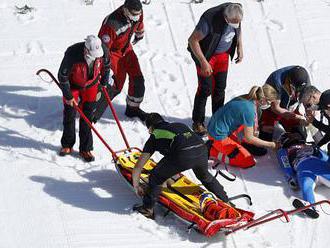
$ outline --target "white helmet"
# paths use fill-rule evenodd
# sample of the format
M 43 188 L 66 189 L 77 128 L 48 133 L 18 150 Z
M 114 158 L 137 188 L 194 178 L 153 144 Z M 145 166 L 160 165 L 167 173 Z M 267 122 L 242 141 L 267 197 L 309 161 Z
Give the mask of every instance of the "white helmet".
M 88 35 L 85 40 L 85 48 L 87 49 L 88 53 L 91 57 L 96 58 L 102 57 L 104 53 L 102 47 L 102 41 L 97 37 L 93 35 Z

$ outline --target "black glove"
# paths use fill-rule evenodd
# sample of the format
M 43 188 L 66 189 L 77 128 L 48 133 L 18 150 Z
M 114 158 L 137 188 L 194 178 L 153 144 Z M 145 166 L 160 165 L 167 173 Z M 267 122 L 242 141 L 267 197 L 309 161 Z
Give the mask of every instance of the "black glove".
M 143 39 L 143 35 L 142 37 L 137 37 L 135 34 L 135 37 L 133 41 L 132 42 L 133 46 L 134 45 L 138 42 Z

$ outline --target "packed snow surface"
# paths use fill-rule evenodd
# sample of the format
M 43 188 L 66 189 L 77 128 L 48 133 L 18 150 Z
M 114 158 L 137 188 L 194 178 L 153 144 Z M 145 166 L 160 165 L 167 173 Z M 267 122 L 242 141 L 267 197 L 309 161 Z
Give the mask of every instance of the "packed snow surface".
M 208 239 L 195 231 L 187 232 L 187 225 L 172 215 L 163 218 L 164 209 L 158 207 L 156 222 L 132 212 L 131 206 L 139 200 L 115 170 L 110 153 L 94 134 L 94 153 L 97 161 L 85 164 L 76 153 L 68 157 L 58 157 L 62 130 L 62 104 L 61 93 L 54 83 L 47 83 L 35 75 L 37 69 L 46 68 L 56 74 L 65 50 L 71 44 L 82 41 L 88 34 L 97 34 L 103 18 L 122 4 L 123 0 L 61 0 L 53 1 L 31 0 L 1 0 L 0 7 L 0 162 L 0 248 L 31 247 L 184 247 L 316 247 L 328 247 L 330 240 L 329 230 L 330 218 L 321 211 L 319 220 L 312 220 L 293 215 L 289 224 L 277 220 L 249 230 L 226 236 L 220 234 Z M 231 63 L 227 82 L 226 99 L 245 93 L 254 85 L 261 85 L 272 71 L 283 66 L 298 64 L 307 67 L 314 83 L 321 91 L 329 88 L 330 70 L 330 0 L 324 0 L 243 0 L 244 13 L 243 28 L 244 59 L 241 64 Z M 202 13 L 207 9 L 225 1 L 206 0 L 198 5 L 187 0 L 152 0 L 150 5 L 144 5 L 146 36 L 135 47 L 146 82 L 145 99 L 141 107 L 147 111 L 157 111 L 171 121 L 180 121 L 190 125 L 193 100 L 197 85 L 197 78 L 193 62 L 187 50 L 187 40 Z M 229 195 L 244 193 L 250 194 L 254 204 L 250 208 L 244 200 L 236 201 L 237 206 L 254 211 L 258 217 L 276 208 L 291 209 L 292 199 L 301 195 L 289 189 L 277 163 L 274 152 L 258 160 L 256 167 L 245 170 L 231 169 L 239 178 L 233 183 L 220 178 Z M 122 93 L 113 101 L 131 146 L 142 147 L 148 136 L 145 126 L 136 119 L 129 119 L 124 115 L 127 85 Z M 109 110 L 95 126 L 116 151 L 125 147 Z M 329 188 L 318 187 L 316 196 L 318 200 L 330 197 Z M 25 5 L 32 7 L 24 14 L 16 8 Z M 188 171 L 187 176 L 194 178 L 193 173 Z M 330 212 L 330 207 L 324 207 L 324 211 Z M 208 116 L 212 113 L 208 105 Z M 74 148 L 78 151 L 78 142 Z

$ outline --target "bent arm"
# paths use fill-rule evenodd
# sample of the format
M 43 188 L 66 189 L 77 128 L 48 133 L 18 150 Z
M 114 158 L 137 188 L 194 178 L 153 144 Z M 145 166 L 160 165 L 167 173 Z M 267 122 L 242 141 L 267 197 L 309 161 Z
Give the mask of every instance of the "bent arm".
M 142 153 L 137 162 L 133 170 L 132 175 L 132 179 L 133 187 L 136 188 L 139 186 L 139 182 L 141 173 L 144 166 L 148 160 L 151 156 L 151 154 L 149 153 Z
M 276 100 L 271 103 L 271 110 L 276 114 L 284 118 L 285 119 L 291 119 L 300 120 L 304 119 L 303 116 L 301 116 L 290 111 L 284 108 L 280 107 L 280 100 Z
M 259 147 L 271 148 L 275 149 L 276 147 L 276 146 L 275 142 L 271 142 L 265 141 L 255 136 L 254 137 L 254 132 L 253 127 L 244 127 L 244 137 L 248 143 L 252 144 Z
M 198 60 L 200 64 L 207 62 L 207 61 L 203 53 L 199 43 L 204 37 L 204 35 L 200 32 L 196 30 L 195 29 L 189 38 L 188 41 L 189 46 L 191 49 L 193 53 Z

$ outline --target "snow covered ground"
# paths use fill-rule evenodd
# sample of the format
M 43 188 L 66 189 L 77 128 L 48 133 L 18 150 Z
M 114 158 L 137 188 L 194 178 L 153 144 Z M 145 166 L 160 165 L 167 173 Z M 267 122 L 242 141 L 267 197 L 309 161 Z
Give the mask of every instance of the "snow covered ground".
M 209 239 L 193 231 L 187 234 L 186 225 L 172 215 L 164 219 L 160 214 L 154 223 L 131 211 L 131 206 L 139 200 L 116 173 L 110 154 L 95 136 L 95 148 L 96 162 L 86 164 L 76 156 L 62 158 L 57 155 L 60 145 L 62 122 L 61 93 L 55 85 L 40 80 L 34 73 L 41 68 L 47 68 L 56 74 L 66 47 L 81 40 L 89 34 L 97 34 L 104 17 L 122 4 L 123 0 L 94 0 L 94 5 L 86 5 L 83 0 L 61 0 L 53 1 L 31 0 L 0 0 L 0 175 L 0 248 L 36 247 L 219 247 L 327 247 L 330 242 L 329 230 L 330 218 L 321 212 L 318 221 L 295 216 L 288 225 L 278 220 L 253 229 L 225 237 L 220 235 Z M 252 84 L 262 84 L 270 72 L 282 66 L 300 64 L 309 69 L 314 84 L 322 90 L 329 88 L 330 70 L 330 0 L 243 0 L 245 15 L 243 23 L 244 61 L 239 65 L 231 64 L 228 81 L 227 100 L 248 91 Z M 158 111 L 172 121 L 181 121 L 190 125 L 193 100 L 196 88 L 196 77 L 193 63 L 186 49 L 187 39 L 203 11 L 224 1 L 206 0 L 201 4 L 194 4 L 187 0 L 153 0 L 150 5 L 144 6 L 146 37 L 135 47 L 146 79 L 146 96 L 142 106 L 146 111 Z M 256 167 L 246 170 L 233 170 L 239 177 L 233 184 L 220 179 L 230 194 L 246 193 L 251 194 L 254 204 L 251 208 L 243 200 L 236 203 L 241 207 L 252 210 L 259 216 L 272 209 L 280 208 L 289 209 L 293 196 L 300 196 L 289 189 L 278 167 L 274 154 L 259 159 Z M 126 87 L 122 94 L 115 99 L 114 103 L 132 146 L 142 146 L 147 137 L 146 129 L 139 121 L 126 118 L 124 113 Z M 124 148 L 110 111 L 96 126 L 115 149 Z M 15 5 L 22 7 L 25 3 L 34 8 L 32 12 L 24 15 L 16 13 Z M 319 187 L 316 199 L 330 198 L 330 189 Z M 330 212 L 330 206 L 324 209 Z

